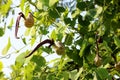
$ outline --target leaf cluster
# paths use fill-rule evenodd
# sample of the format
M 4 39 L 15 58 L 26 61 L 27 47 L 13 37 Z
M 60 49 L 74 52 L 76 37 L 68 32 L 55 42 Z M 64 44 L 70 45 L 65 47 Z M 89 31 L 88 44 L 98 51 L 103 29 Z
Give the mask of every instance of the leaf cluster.
M 30 42 L 31 42 L 31 46 L 36 42 L 34 41 L 40 38 L 41 40 L 43 36 L 54 40 L 55 41 L 62 41 L 65 47 L 65 55 L 62 55 L 61 58 L 56 59 L 51 61 L 47 61 L 43 55 L 41 54 L 46 53 L 50 55 L 55 53 L 53 49 L 46 48 L 45 46 L 42 47 L 37 50 L 34 55 L 29 58 L 25 59 L 24 56 L 30 52 L 26 51 L 20 54 L 16 59 L 15 64 L 11 66 L 12 68 L 11 79 L 14 80 L 22 80 L 20 79 L 29 80 L 110 80 L 114 79 L 114 75 L 120 76 L 120 65 L 116 68 L 116 64 L 120 62 L 120 5 L 119 7 L 120 1 L 118 0 L 75 0 L 71 0 L 66 3 L 64 1 L 60 0 L 35 0 L 33 3 L 32 0 L 21 0 L 21 2 L 19 8 L 26 14 L 30 11 L 34 12 L 35 20 L 35 22 L 34 29 L 29 29 L 25 32 L 31 37 Z M 94 60 L 96 55 L 97 53 L 101 59 L 101 61 L 99 61 L 101 65 L 96 65 Z M 8 43 L 6 47 L 3 51 L 5 55 L 7 53 L 11 45 L 10 41 L 8 38 Z M 4 34 L 2 29 L 0 29 L 0 37 Z M 28 43 L 26 43 L 26 39 L 24 37 L 23 42 L 24 42 L 26 46 Z M 34 10 L 30 10 L 31 6 L 35 8 Z M 47 66 L 51 63 L 53 63 L 53 65 L 51 66 Z M 0 14 L 7 13 L 5 12 L 0 12 Z M 6 5 L 10 5 L 8 1 Z M 39 38 L 38 35 L 42 35 Z M 34 34 L 30 33 L 34 32 Z M 74 4 L 74 6 L 71 5 Z

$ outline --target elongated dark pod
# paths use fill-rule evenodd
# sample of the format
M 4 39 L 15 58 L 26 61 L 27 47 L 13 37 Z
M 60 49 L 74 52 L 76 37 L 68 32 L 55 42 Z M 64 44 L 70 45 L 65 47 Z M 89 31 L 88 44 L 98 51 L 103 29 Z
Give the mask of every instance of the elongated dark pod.
M 54 45 L 54 40 L 47 39 L 43 41 L 38 44 L 31 52 L 31 53 L 24 57 L 26 58 L 32 55 L 38 48 L 47 43 L 49 43 L 49 46 L 47 47 L 52 47 L 50 46 Z
M 24 20 L 26 20 L 26 19 L 23 13 L 21 12 L 20 12 L 18 17 L 17 18 L 15 28 L 15 38 L 18 39 L 20 38 L 17 36 L 19 25 L 21 17 L 23 17 Z

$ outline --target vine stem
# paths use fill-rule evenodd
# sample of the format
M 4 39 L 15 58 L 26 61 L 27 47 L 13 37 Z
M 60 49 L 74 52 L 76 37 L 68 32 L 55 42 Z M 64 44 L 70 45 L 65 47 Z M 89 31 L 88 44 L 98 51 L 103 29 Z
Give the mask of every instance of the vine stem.
M 99 57 L 99 50 L 97 38 L 98 37 L 98 33 L 97 32 L 95 36 L 96 40 L 96 53 Z

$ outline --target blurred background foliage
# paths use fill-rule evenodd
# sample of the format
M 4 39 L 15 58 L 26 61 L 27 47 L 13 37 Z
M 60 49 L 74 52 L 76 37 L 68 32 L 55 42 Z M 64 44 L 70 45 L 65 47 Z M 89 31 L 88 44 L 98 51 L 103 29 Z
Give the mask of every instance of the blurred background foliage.
M 41 55 L 44 53 L 48 53 L 46 54 L 50 55 L 56 52 L 51 48 L 48 48 L 44 46 L 40 48 L 30 57 L 26 59 L 24 58 L 26 54 L 27 54 L 31 51 L 27 50 L 19 55 L 17 57 L 14 65 L 11 65 L 12 72 L 10 73 L 10 77 L 6 78 L 2 71 L 3 65 L 2 67 L 2 62 L 0 62 L 0 79 L 5 80 L 60 80 L 113 80 L 115 79 L 114 75 L 120 76 L 120 1 L 118 0 L 20 0 L 20 1 L 19 5 L 14 5 L 12 0 L 0 0 L 0 23 L 4 24 L 2 28 L 0 25 L 0 37 L 1 37 L 6 33 L 5 30 L 8 29 L 12 29 L 12 26 L 15 24 L 13 16 L 7 23 L 6 19 L 10 16 L 15 14 L 15 8 L 20 8 L 22 12 L 27 16 L 28 12 L 32 12 L 34 16 L 35 21 L 34 26 L 30 29 L 26 29 L 26 33 L 22 36 L 30 36 L 29 40 L 31 45 L 30 46 L 34 45 L 37 39 L 39 39 L 39 43 L 41 41 L 42 37 L 46 37 L 52 39 L 56 41 L 60 41 L 64 44 L 65 48 L 65 55 L 62 55 L 61 58 L 57 58 L 49 62 L 46 61 L 44 56 Z M 3 56 L 4 55 L 8 55 L 7 54 L 9 50 L 12 45 L 9 37 L 8 41 L 2 51 Z M 26 41 L 26 37 L 22 38 L 21 38 L 23 42 L 26 46 L 30 44 Z M 47 66 L 51 63 L 53 63 L 53 66 Z M 5 25 L 8 24 L 7 26 Z M 98 55 L 97 57 L 95 56 Z

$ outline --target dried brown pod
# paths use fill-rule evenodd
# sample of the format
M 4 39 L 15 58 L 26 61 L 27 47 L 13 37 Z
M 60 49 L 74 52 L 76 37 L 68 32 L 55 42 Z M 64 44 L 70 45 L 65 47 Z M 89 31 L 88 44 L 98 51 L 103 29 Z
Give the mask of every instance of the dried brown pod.
M 58 42 L 56 42 L 53 46 L 55 50 L 58 55 L 63 55 L 65 52 L 65 48 L 63 44 L 63 42 L 62 44 L 59 40 Z
M 103 43 L 103 39 L 102 36 L 99 36 L 97 40 L 98 43 Z
M 17 35 L 20 21 L 20 20 L 22 16 L 25 21 L 24 23 L 27 28 L 31 28 L 34 24 L 34 20 L 33 16 L 31 12 L 29 12 L 27 19 L 22 12 L 20 12 L 18 17 L 17 17 L 15 29 L 15 35 L 16 39 L 20 39 L 19 38 Z
M 97 53 L 94 59 L 94 63 L 96 66 L 100 66 L 102 63 L 102 59 Z
M 27 18 L 26 18 L 24 23 L 27 28 L 31 28 L 34 24 L 34 20 L 33 16 L 31 12 L 30 11 Z
M 115 67 L 116 70 L 120 71 L 120 61 L 116 63 L 114 67 Z

